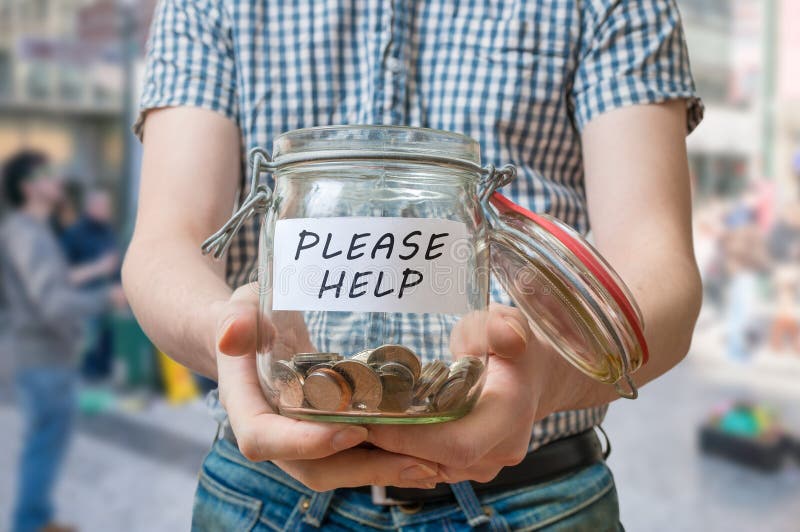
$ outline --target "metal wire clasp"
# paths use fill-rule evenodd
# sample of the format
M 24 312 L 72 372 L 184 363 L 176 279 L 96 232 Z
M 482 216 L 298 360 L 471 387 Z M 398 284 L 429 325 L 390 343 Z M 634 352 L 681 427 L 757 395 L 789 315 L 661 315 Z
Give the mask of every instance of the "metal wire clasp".
M 202 251 L 204 255 L 210 254 L 216 259 L 222 257 L 227 251 L 234 236 L 239 230 L 246 219 L 255 214 L 265 212 L 271 199 L 272 191 L 265 183 L 260 183 L 261 173 L 270 173 L 274 170 L 275 166 L 267 152 L 260 148 L 254 148 L 249 153 L 249 159 L 251 166 L 251 179 L 249 192 L 242 204 L 225 224 L 202 244 Z
M 482 168 L 483 175 L 479 185 L 480 190 L 479 195 L 480 202 L 485 206 L 487 201 L 496 190 L 512 182 L 517 176 L 517 170 L 515 166 L 507 164 L 498 170 L 494 165 L 489 164 Z

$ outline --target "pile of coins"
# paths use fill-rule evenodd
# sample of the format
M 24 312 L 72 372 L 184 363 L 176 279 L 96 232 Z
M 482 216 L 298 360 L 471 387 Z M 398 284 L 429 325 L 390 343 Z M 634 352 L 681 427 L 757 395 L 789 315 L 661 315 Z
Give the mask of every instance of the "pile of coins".
M 387 344 L 374 349 L 362 351 L 346 359 L 337 353 L 298 353 L 289 360 L 275 360 L 271 367 L 271 387 L 279 394 L 281 406 L 295 408 L 308 407 L 323 411 L 337 411 L 353 410 L 369 412 L 446 412 L 459 409 L 466 404 L 471 389 L 478 381 L 484 369 L 482 361 L 478 357 L 466 356 L 458 359 L 449 366 L 438 360 L 422 365 L 415 353 L 404 346 Z

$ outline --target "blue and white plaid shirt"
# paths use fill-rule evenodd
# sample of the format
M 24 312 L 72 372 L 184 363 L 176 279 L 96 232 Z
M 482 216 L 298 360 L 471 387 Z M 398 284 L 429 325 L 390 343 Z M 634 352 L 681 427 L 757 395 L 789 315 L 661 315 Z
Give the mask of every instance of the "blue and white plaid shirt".
M 147 109 L 172 106 L 196 106 L 216 111 L 235 122 L 241 130 L 243 150 L 256 146 L 269 147 L 275 135 L 298 128 L 334 124 L 399 124 L 457 131 L 480 141 L 484 164 L 515 164 L 520 177 L 502 191 L 517 202 L 537 212 L 548 212 L 585 233 L 588 229 L 580 135 L 584 126 L 600 113 L 624 106 L 686 98 L 689 130 L 702 119 L 702 105 L 695 93 L 680 18 L 674 0 L 382 0 L 378 1 L 162 0 L 153 23 L 140 116 L 135 128 L 139 134 Z M 533 428 L 531 448 L 600 424 L 607 407 L 552 414 Z M 256 266 L 258 222 L 254 217 L 243 228 L 229 251 L 229 282 L 234 286 L 245 284 Z M 241 183 L 242 198 L 247 192 L 247 177 Z

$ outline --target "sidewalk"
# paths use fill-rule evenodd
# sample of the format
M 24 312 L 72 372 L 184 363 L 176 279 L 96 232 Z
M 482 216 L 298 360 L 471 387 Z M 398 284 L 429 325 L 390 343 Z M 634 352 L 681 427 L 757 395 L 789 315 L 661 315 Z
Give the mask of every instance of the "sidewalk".
M 177 408 L 158 402 L 141 412 L 105 414 L 81 418 L 56 497 L 60 521 L 78 526 L 80 531 L 151 532 L 175 532 L 189 529 L 192 501 L 199 465 L 213 437 L 215 426 L 200 403 Z M 0 424 L 6 431 L 0 442 L 0 530 L 7 530 L 13 495 L 21 425 L 12 404 L 0 402 Z
M 627 530 L 653 532 L 719 532 L 759 530 L 765 532 L 797 532 L 800 519 L 800 467 L 794 465 L 775 475 L 762 474 L 699 452 L 696 430 L 714 406 L 722 402 L 744 397 L 769 402 L 783 412 L 795 433 L 800 432 L 798 396 L 743 386 L 724 374 L 738 370 L 709 366 L 701 358 L 690 355 L 682 364 L 660 379 L 644 388 L 636 401 L 618 401 L 613 404 L 604 425 L 611 439 L 613 448 L 609 463 L 617 480 L 623 523 Z M 715 373 L 720 382 L 709 379 L 708 371 Z

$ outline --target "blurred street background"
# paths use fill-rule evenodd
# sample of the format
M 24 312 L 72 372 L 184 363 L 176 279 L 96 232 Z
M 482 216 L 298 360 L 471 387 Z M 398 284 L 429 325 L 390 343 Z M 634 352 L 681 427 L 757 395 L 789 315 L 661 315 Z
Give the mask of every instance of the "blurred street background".
M 800 31 L 800 3 L 795 0 L 679 0 L 698 90 L 707 107 L 704 121 L 688 140 L 694 192 L 696 250 L 705 285 L 705 299 L 690 355 L 677 369 L 644 389 L 638 402 L 615 402 L 605 424 L 614 448 L 610 461 L 618 482 L 623 523 L 630 531 L 800 531 L 800 320 Z M 104 250 L 120 256 L 132 229 L 140 154 L 138 143 L 131 133 L 149 23 L 156 0 L 0 0 L 0 162 L 22 149 L 42 150 L 69 185 L 58 215 L 67 254 L 80 264 L 83 245 L 81 220 L 87 220 Z M 214 436 L 215 424 L 206 413 L 202 398 L 209 385 L 153 349 L 127 310 L 121 308 L 93 322 L 78 393 L 77 431 L 56 496 L 60 519 L 87 531 L 171 531 L 188 529 L 197 469 Z M 0 349 L 0 530 L 5 530 L 14 496 L 22 423 L 16 407 L 10 354 Z M 112 271 L 105 282 L 115 283 Z

